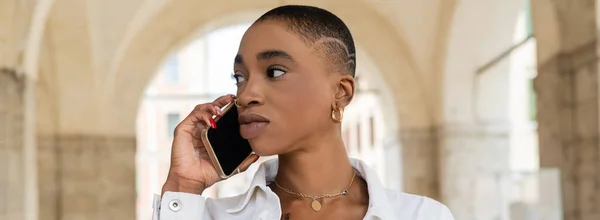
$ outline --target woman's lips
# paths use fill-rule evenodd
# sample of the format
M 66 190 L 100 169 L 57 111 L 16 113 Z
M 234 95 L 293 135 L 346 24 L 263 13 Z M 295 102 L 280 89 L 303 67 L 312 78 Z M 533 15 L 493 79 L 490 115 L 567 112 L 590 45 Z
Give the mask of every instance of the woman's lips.
M 269 123 L 268 119 L 258 114 L 247 112 L 249 113 L 244 113 L 240 114 L 238 120 L 240 124 L 240 132 L 241 136 L 245 139 L 251 139 L 257 137 L 265 128 Z
M 257 137 L 266 127 L 269 123 L 270 122 L 252 122 L 250 123 L 241 124 L 240 127 L 240 132 L 241 136 L 245 139 L 251 139 Z

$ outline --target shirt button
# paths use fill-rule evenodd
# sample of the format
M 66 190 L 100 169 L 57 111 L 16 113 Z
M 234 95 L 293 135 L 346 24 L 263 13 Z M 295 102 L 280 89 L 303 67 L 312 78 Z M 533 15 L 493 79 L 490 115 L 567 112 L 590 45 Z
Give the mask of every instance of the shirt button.
M 181 202 L 179 200 L 175 199 L 176 200 L 171 200 L 169 203 L 169 207 L 171 210 L 176 212 L 180 210 L 181 208 Z

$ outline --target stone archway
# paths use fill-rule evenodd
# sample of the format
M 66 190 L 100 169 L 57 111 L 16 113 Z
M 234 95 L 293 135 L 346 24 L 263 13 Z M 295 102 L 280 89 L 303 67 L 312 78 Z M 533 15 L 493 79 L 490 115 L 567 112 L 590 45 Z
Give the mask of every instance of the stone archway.
M 45 28 L 47 15 L 52 6 L 53 1 L 34 1 L 30 0 L 22 1 L 14 1 L 10 0 L 0 2 L 0 94 L 0 130 L 4 131 L 0 138 L 0 149 L 2 157 L 0 176 L 4 177 L 0 182 L 0 188 L 5 192 L 0 194 L 4 201 L 13 201 L 0 210 L 0 218 L 38 220 L 39 197 L 38 188 L 36 124 L 36 85 L 37 69 L 41 40 Z
M 441 94 L 443 98 L 442 123 L 439 127 L 438 139 L 440 150 L 440 189 L 443 200 L 453 213 L 456 219 L 503 219 L 507 207 L 502 198 L 502 184 L 498 177 L 510 170 L 509 158 L 510 122 L 509 101 L 510 63 L 507 58 L 492 62 L 501 54 L 514 45 L 514 33 L 518 14 L 524 5 L 524 0 L 512 0 L 499 2 L 472 0 L 467 0 L 458 4 L 451 24 L 443 78 L 443 88 Z
M 142 28 L 128 47 L 123 53 L 121 62 L 114 75 L 115 88 L 116 94 L 127 94 L 116 98 L 129 110 L 119 113 L 126 118 L 136 118 L 128 115 L 135 115 L 135 102 L 129 102 L 137 99 L 157 65 L 164 55 L 173 50 L 173 47 L 195 31 L 193 25 L 202 26 L 215 16 L 222 14 L 233 14 L 247 11 L 248 8 L 265 11 L 277 5 L 264 4 L 259 1 L 246 2 L 223 7 L 218 10 L 205 8 L 206 14 L 196 11 L 203 2 L 173 1 L 169 6 L 159 13 Z M 369 10 L 369 6 L 359 1 L 351 1 L 338 4 L 334 1 L 325 5 L 348 22 L 357 40 L 382 70 L 385 79 L 396 88 L 403 91 L 396 91 L 396 101 L 402 105 L 407 110 L 401 110 L 400 119 L 406 126 L 428 126 L 431 118 L 423 103 L 419 91 L 424 90 L 411 82 L 417 81 L 406 63 L 408 54 L 402 47 L 402 42 L 398 42 L 397 36 L 382 18 L 376 12 Z M 373 29 L 373 23 L 377 23 L 381 34 L 375 35 L 369 34 Z M 175 20 L 179 20 L 179 28 L 175 28 L 170 25 Z M 363 16 L 357 18 L 349 15 L 359 11 Z M 171 33 L 158 36 L 154 33 L 162 33 L 166 31 Z M 150 47 L 154 49 L 152 53 L 146 50 Z
M 558 180 L 562 198 L 563 220 L 595 219 L 600 218 L 600 164 L 599 124 L 598 47 L 597 32 L 598 22 L 597 1 L 532 0 L 534 30 L 537 41 L 538 74 L 534 81 L 534 87 L 537 94 L 540 167 L 544 169 L 558 169 Z
M 151 193 L 164 181 L 168 167 L 168 148 L 171 142 L 165 132 L 171 128 L 165 128 L 165 123 L 174 126 L 172 117 L 181 119 L 195 104 L 212 100 L 208 97 L 216 96 L 222 92 L 235 92 L 234 84 L 222 85 L 223 81 L 231 80 L 229 76 L 223 73 L 230 71 L 231 65 L 229 56 L 237 51 L 237 46 L 222 40 L 212 41 L 225 38 L 236 42 L 253 20 L 249 19 L 241 25 L 235 24 L 226 26 L 199 36 L 195 35 L 184 47 L 169 55 L 169 64 L 163 64 L 144 94 L 144 100 L 138 116 L 138 169 L 138 185 L 144 193 L 138 196 L 138 207 L 144 210 L 139 215 L 150 215 Z M 361 135 L 365 151 L 360 151 L 360 155 L 350 155 L 362 158 L 376 170 L 386 185 L 394 189 L 400 189 L 402 177 L 400 146 L 400 140 L 385 137 L 393 136 L 398 127 L 396 109 L 389 86 L 381 77 L 380 71 L 364 51 L 357 45 L 359 85 L 361 88 L 351 105 L 344 113 L 345 127 L 349 121 L 356 128 L 357 118 L 361 126 L 361 132 L 353 132 L 351 136 Z M 236 195 L 246 190 L 255 170 L 251 169 L 242 175 L 234 177 L 207 190 L 206 196 L 219 197 Z M 164 65 L 172 66 L 176 65 L 179 71 L 171 76 L 176 78 L 166 79 Z M 218 54 L 208 55 L 217 48 L 221 48 Z M 229 21 L 237 20 L 225 18 Z M 200 30 L 207 30 L 202 26 Z
M 241 19 L 250 19 L 278 5 L 270 1 L 238 1 L 234 4 L 214 4 L 208 1 L 177 0 L 165 1 L 146 1 L 135 15 L 119 11 L 127 19 L 134 18 L 126 30 L 114 30 L 120 34 L 91 38 L 92 33 L 101 29 L 80 18 L 90 18 L 95 25 L 105 21 L 102 13 L 86 10 L 101 3 L 94 1 L 86 2 L 57 0 L 53 6 L 43 40 L 39 61 L 38 108 L 39 176 L 40 191 L 41 217 L 45 219 L 55 219 L 85 216 L 89 219 L 114 217 L 127 218 L 135 216 L 135 164 L 135 122 L 137 111 L 144 88 L 165 55 L 178 48 L 196 33 L 198 26 L 209 26 L 205 31 L 214 29 Z M 435 104 L 428 88 L 430 84 L 420 76 L 402 32 L 372 7 L 369 1 L 351 0 L 319 2 L 315 5 L 329 9 L 344 19 L 349 25 L 357 42 L 380 70 L 382 78 L 392 88 L 387 101 L 397 109 L 390 112 L 397 124 L 389 135 L 389 140 L 402 142 L 403 183 L 405 191 L 437 198 L 436 144 L 433 140 L 432 129 L 436 114 L 433 108 Z M 212 23 L 213 18 L 224 14 L 240 16 Z M 116 7 L 113 1 L 102 7 Z M 97 41 L 108 41 L 107 48 Z M 116 48 L 116 53 L 112 56 L 109 48 Z M 73 202 L 77 206 L 66 206 Z M 118 38 L 123 31 L 123 39 Z M 114 23 L 120 20 L 109 20 Z
M 377 173 L 385 186 L 395 190 L 403 190 L 402 185 L 403 175 L 406 171 L 402 169 L 404 163 L 404 158 L 402 158 L 402 144 L 397 134 L 400 127 L 397 112 L 398 106 L 395 105 L 393 98 L 394 93 L 387 82 L 383 79 L 380 70 L 360 45 L 356 45 L 357 49 L 357 59 L 358 61 L 356 77 L 357 81 L 357 93 L 351 103 L 345 111 L 344 115 L 343 130 L 342 128 L 343 136 L 349 155 L 363 160 Z
M 430 133 L 435 114 L 431 105 L 433 97 L 428 97 L 427 86 L 414 69 L 410 52 L 398 31 L 393 27 L 366 2 L 360 1 L 332 1 L 319 5 L 334 12 L 348 23 L 353 32 L 356 41 L 372 59 L 374 64 L 380 68 L 384 80 L 391 85 L 392 91 L 390 98 L 390 104 L 398 107 L 394 114 L 402 127 L 392 132 L 390 140 L 406 140 L 403 144 L 404 149 L 412 149 L 402 158 L 407 164 L 404 175 L 405 188 L 408 192 L 437 197 L 437 174 L 435 144 Z M 205 2 L 177 0 L 169 2 L 162 10 L 156 11 L 155 16 L 149 16 L 148 22 L 140 22 L 141 27 L 136 28 L 138 32 L 131 35 L 131 39 L 118 56 L 120 60 L 110 73 L 107 85 L 114 86 L 109 91 L 115 91 L 108 96 L 112 102 L 121 107 L 115 112 L 109 113 L 123 120 L 120 129 L 127 133 L 134 130 L 134 122 L 139 98 L 149 78 L 165 55 L 174 50 L 196 32 L 195 26 L 210 25 L 209 21 L 222 14 L 241 14 L 257 17 L 261 13 L 277 5 L 259 1 L 246 1 L 211 9 L 200 6 Z M 380 34 L 371 34 L 374 30 Z M 176 22 L 177 26 L 169 25 Z

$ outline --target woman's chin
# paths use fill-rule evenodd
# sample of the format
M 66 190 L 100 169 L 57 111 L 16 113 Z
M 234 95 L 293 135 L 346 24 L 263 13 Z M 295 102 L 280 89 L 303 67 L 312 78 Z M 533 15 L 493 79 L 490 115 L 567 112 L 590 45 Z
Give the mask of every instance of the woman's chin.
M 281 153 L 281 149 L 273 148 L 274 144 L 265 144 L 259 143 L 252 141 L 250 141 L 251 146 L 255 154 L 261 157 L 265 157 L 277 155 Z

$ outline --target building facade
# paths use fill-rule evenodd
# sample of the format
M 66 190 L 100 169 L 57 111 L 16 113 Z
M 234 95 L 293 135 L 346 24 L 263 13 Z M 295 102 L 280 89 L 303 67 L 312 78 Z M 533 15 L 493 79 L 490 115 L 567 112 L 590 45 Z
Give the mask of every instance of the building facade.
M 528 6 L 524 0 L 334 1 L 230 1 L 212 2 L 200 0 L 130 1 L 102 0 L 79 1 L 67 0 L 0 0 L 0 212 L 0 219 L 135 219 L 139 194 L 154 190 L 161 184 L 170 127 L 196 104 L 235 90 L 220 85 L 212 70 L 186 75 L 185 68 L 211 68 L 212 63 L 231 63 L 231 58 L 204 57 L 189 63 L 182 58 L 186 48 L 202 36 L 232 25 L 248 24 L 266 11 L 282 4 L 309 4 L 326 8 L 338 15 L 348 24 L 355 38 L 362 75 L 371 85 L 361 96 L 375 99 L 357 97 L 344 124 L 350 155 L 370 161 L 378 155 L 386 157 L 384 166 L 371 161 L 387 184 L 407 192 L 432 197 L 448 205 L 457 219 L 535 219 L 536 214 L 567 220 L 600 219 L 600 167 L 597 29 L 598 18 L 597 1 L 547 0 L 530 0 L 532 35 L 520 33 L 518 22 L 529 23 L 521 16 Z M 528 118 L 528 103 L 537 108 L 533 124 Z M 230 51 L 198 43 L 205 51 Z M 174 81 L 200 82 L 192 86 L 182 86 Z M 137 138 L 141 131 L 156 137 Z M 148 185 L 136 183 L 136 178 L 149 180 Z M 136 172 L 138 167 L 148 167 L 148 172 Z M 150 86 L 156 77 L 162 78 L 156 86 Z M 227 196 L 216 188 L 214 196 Z M 526 92 L 535 91 L 534 100 Z M 189 103 L 178 96 L 189 96 Z

